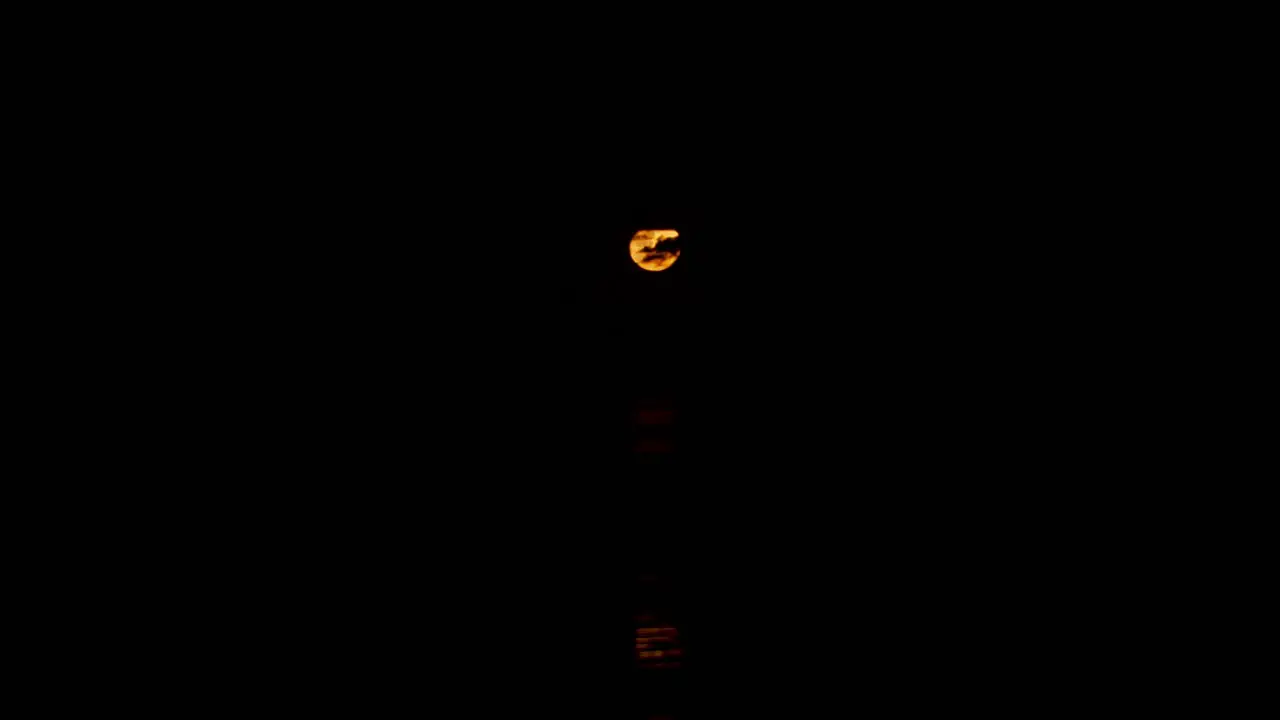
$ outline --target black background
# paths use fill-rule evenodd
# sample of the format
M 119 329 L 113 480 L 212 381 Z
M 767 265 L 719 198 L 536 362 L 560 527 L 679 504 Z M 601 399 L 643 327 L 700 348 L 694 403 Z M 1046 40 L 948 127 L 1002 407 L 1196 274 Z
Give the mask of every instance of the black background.
M 97 165 L 127 202 L 107 202 L 100 220 L 133 239 L 96 251 L 129 271 L 106 280 L 129 304 L 83 309 L 105 322 L 93 350 L 120 369 L 101 421 L 127 437 L 101 451 L 133 477 L 100 492 L 144 515 L 134 549 L 103 582 L 107 593 L 135 599 L 140 578 L 160 589 L 134 601 L 161 629 L 144 650 L 185 697 L 240 702 L 246 689 L 269 692 L 282 707 L 393 704 L 444 712 L 626 717 L 649 710 L 630 668 L 632 580 L 641 567 L 679 579 L 690 652 L 676 716 L 721 717 L 770 706 L 797 715 L 806 702 L 839 709 L 959 704 L 1013 707 L 1107 685 L 1123 669 L 1143 607 L 1128 591 L 1151 561 L 1125 521 L 1151 508 L 1135 472 L 1145 453 L 1169 452 L 1134 419 L 1167 397 L 1146 356 L 1131 351 L 1150 327 L 1147 299 L 1129 289 L 1155 258 L 1114 210 L 1141 202 L 1091 124 L 1030 95 L 1043 76 L 1031 72 L 988 87 L 920 84 L 946 67 L 879 54 L 882 69 L 848 81 L 796 70 L 699 76 L 682 86 L 641 85 L 608 102 L 589 89 L 552 93 L 512 64 L 495 85 L 401 72 L 293 83 L 276 77 L 163 105 L 171 115 L 148 117 L 148 151 Z M 662 387 L 679 408 L 679 450 L 669 472 L 636 472 L 629 451 L 629 413 L 638 394 Z M 684 254 L 668 272 L 644 274 L 628 259 L 627 240 L 640 227 L 679 228 Z M 208 87 L 184 69 L 172 87 Z
M 309 208 L 300 227 L 277 210 L 230 215 L 246 232 L 230 249 L 211 239 L 198 307 L 169 310 L 161 371 L 169 381 L 154 446 L 163 471 L 184 477 L 183 503 L 156 506 L 191 544 L 162 542 L 168 566 L 191 583 L 179 593 L 174 633 L 210 632 L 207 658 L 234 687 L 247 680 L 315 702 L 346 694 L 355 707 L 393 698 L 432 707 L 468 681 L 464 702 L 512 704 L 518 710 L 621 717 L 652 707 L 654 688 L 636 686 L 628 655 L 634 574 L 650 567 L 679 580 L 690 654 L 673 707 L 679 716 L 717 716 L 770 701 L 791 709 L 814 693 L 848 703 L 1014 702 L 1018 694 L 1072 680 L 1102 618 L 1126 613 L 1113 588 L 1141 564 L 1108 549 L 1140 494 L 1107 458 L 1111 446 L 1129 441 L 1124 396 L 1111 395 L 1116 359 L 1079 335 L 1123 331 L 1090 303 L 1052 226 L 1029 248 L 1032 213 L 971 195 L 876 187 L 873 172 L 862 188 L 797 199 L 782 184 L 762 183 L 748 196 L 583 200 L 450 190 L 424 195 L 348 185 L 297 200 Z M 666 472 L 636 472 L 628 451 L 629 415 L 635 398 L 658 388 L 674 397 L 680 416 L 678 457 Z M 644 274 L 627 256 L 630 233 L 645 226 L 681 228 L 686 249 L 670 271 Z

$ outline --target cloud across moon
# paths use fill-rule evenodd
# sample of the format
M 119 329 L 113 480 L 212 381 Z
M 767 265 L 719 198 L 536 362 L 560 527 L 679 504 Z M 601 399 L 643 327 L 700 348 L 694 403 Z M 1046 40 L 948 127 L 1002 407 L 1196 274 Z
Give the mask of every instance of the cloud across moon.
M 678 242 L 679 234 L 676 230 L 666 229 L 659 230 L 647 229 L 637 231 L 630 242 L 630 253 L 633 260 L 638 266 L 647 271 L 662 271 L 670 267 L 680 255 Z

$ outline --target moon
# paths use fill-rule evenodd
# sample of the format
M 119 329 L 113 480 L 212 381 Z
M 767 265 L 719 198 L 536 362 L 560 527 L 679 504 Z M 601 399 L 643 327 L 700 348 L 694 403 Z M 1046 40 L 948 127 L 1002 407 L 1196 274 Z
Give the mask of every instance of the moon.
M 636 232 L 630 242 L 630 253 L 634 262 L 643 270 L 656 272 L 668 269 L 680 255 L 678 243 L 679 233 L 671 229 L 644 229 Z

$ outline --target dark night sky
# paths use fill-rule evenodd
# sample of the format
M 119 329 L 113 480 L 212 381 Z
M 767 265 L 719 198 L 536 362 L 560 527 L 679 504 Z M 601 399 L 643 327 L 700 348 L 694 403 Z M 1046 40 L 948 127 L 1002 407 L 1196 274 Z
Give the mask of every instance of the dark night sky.
M 877 186 L 880 167 L 846 190 L 812 178 L 799 194 L 790 182 L 696 202 L 681 193 L 636 203 L 450 191 L 419 200 L 371 192 L 273 259 L 289 280 L 262 280 L 272 303 L 243 308 L 260 339 L 232 387 L 238 401 L 218 398 L 237 437 L 254 437 L 254 452 L 237 440 L 234 484 L 261 501 L 260 532 L 309 538 L 290 580 L 272 579 L 285 595 L 331 581 L 394 598 L 379 632 L 423 634 L 414 603 L 432 601 L 469 618 L 459 657 L 525 674 L 512 641 L 533 616 L 571 631 L 552 657 L 577 668 L 576 654 L 607 653 L 628 573 L 656 557 L 663 570 L 689 579 L 691 612 L 703 640 L 708 698 L 749 678 L 765 683 L 775 670 L 754 663 L 750 643 L 735 629 L 764 613 L 788 646 L 792 670 L 824 667 L 832 645 L 861 649 L 858 662 L 895 683 L 929 670 L 907 648 L 938 644 L 948 662 L 964 663 L 981 627 L 1057 610 L 1071 554 L 1095 540 L 1071 528 L 1083 497 L 1114 501 L 1092 449 L 1097 431 L 1087 416 L 1095 376 L 1064 324 L 1063 269 L 1053 266 L 1063 233 L 1055 227 L 1031 240 L 1025 205 L 923 184 Z M 633 474 L 626 449 L 629 407 L 655 390 L 673 395 L 682 419 L 679 461 L 668 473 Z M 676 227 L 686 241 L 681 259 L 664 273 L 644 273 L 631 264 L 626 243 L 639 227 Z M 645 508 L 654 501 L 676 508 L 661 540 L 646 539 Z M 581 671 L 607 687 L 620 679 L 606 666 L 582 664 Z M 992 657 L 1003 677 L 1014 661 Z
M 789 674 L 814 683 L 831 671 L 868 693 L 936 682 L 981 697 L 1010 684 L 1043 682 L 1020 658 L 1087 640 L 1097 586 L 1079 583 L 1085 564 L 1119 583 L 1127 565 L 1100 550 L 1141 492 L 1111 481 L 1126 468 L 1105 462 L 1142 399 L 1123 348 L 1142 318 L 1110 308 L 1137 253 L 1121 251 L 1088 155 L 1029 123 L 1010 131 L 958 108 L 988 102 L 972 94 L 901 96 L 884 76 L 844 97 L 822 82 L 758 113 L 667 114 L 661 123 L 614 123 L 611 105 L 565 122 L 497 92 L 492 105 L 458 103 L 443 113 L 423 99 L 368 89 L 368 109 L 393 96 L 398 110 L 354 115 L 325 132 L 299 107 L 234 136 L 221 121 L 190 163 L 206 170 L 198 193 L 182 185 L 151 221 L 188 243 L 166 258 L 162 317 L 166 415 L 198 414 L 191 424 L 166 421 L 153 442 L 198 488 L 174 524 L 194 540 L 167 561 L 209 592 L 220 642 L 274 673 L 282 656 L 309 693 L 317 676 L 394 685 L 432 676 L 421 656 L 443 657 L 496 693 L 517 687 L 541 707 L 588 707 L 579 689 L 597 686 L 625 706 L 625 671 L 588 659 L 611 654 L 628 577 L 651 558 L 690 585 L 690 613 L 704 652 L 699 694 L 718 708 L 750 706 Z M 681 419 L 678 460 L 667 473 L 636 472 L 628 451 L 629 415 L 638 397 L 670 396 Z M 637 228 L 679 229 L 683 255 L 668 272 L 646 273 L 633 266 L 626 245 Z M 521 639 L 531 623 L 560 629 L 565 642 L 527 663 Z M 637 530 L 651 501 L 676 508 L 664 539 L 653 541 Z M 741 628 L 765 623 L 788 659 L 763 662 Z

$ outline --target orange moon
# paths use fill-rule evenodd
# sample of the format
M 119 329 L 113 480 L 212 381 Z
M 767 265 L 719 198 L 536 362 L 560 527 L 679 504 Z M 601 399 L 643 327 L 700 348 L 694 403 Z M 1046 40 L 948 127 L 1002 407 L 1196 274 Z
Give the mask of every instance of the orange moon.
M 675 242 L 679 235 L 677 231 L 669 229 L 655 230 L 647 229 L 637 231 L 630 241 L 630 253 L 634 262 L 642 269 L 655 272 L 665 270 L 674 264 L 681 252 Z

